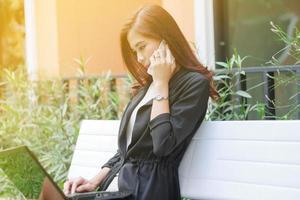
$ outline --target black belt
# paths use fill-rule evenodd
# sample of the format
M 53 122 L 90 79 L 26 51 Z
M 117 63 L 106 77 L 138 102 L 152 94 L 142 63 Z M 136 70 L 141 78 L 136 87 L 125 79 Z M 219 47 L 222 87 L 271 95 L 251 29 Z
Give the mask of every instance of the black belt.
M 178 165 L 175 161 L 171 160 L 168 160 L 164 158 L 145 159 L 143 158 L 134 158 L 130 157 L 125 159 L 125 163 L 127 162 L 135 164 L 152 164 L 154 163 L 163 164 L 175 166 L 179 166 Z

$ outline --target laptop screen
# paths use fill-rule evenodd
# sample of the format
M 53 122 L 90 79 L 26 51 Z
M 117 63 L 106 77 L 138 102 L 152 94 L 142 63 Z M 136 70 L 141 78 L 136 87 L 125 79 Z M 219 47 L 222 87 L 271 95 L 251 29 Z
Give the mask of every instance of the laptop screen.
M 57 187 L 52 181 L 50 177 L 49 178 L 47 174 L 31 152 L 24 146 L 11 149 L 2 151 L 0 151 L 0 167 L 8 178 L 21 193 L 28 199 L 39 199 L 43 189 L 44 194 L 46 192 L 53 192 L 61 198 L 58 199 L 64 199 L 61 193 Z

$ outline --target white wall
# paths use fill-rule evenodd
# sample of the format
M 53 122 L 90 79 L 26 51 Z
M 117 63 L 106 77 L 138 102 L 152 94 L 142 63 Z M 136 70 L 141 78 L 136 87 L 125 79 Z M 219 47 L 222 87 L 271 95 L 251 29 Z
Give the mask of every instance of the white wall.
M 214 25 L 213 4 L 213 0 L 195 0 L 194 4 L 195 21 L 195 39 L 196 45 L 198 49 L 198 54 L 200 61 L 210 69 L 213 70 L 215 69 L 215 52 L 214 31 Z
M 26 57 L 25 58 L 29 76 L 30 79 L 36 79 L 37 77 L 37 55 L 36 34 L 36 30 L 35 9 L 35 4 L 34 0 L 26 0 L 24 1 L 25 19 L 25 53 Z

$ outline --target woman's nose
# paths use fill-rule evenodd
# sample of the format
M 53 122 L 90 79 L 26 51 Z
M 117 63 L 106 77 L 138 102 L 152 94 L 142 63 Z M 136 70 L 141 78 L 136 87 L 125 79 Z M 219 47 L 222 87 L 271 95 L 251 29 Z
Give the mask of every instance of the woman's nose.
M 140 55 L 142 54 L 137 54 L 137 60 L 139 63 L 143 63 L 144 61 L 144 56 Z

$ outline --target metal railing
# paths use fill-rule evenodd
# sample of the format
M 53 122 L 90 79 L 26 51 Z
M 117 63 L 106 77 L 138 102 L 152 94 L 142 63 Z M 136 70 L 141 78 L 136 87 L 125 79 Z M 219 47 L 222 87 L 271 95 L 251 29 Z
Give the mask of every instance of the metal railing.
M 262 74 L 263 78 L 263 82 L 264 100 L 266 112 L 266 119 L 276 119 L 276 108 L 275 104 L 276 100 L 275 95 L 275 82 L 274 78 L 275 73 L 286 72 L 293 72 L 300 76 L 300 65 L 287 65 L 283 66 L 267 66 L 251 67 L 241 68 L 246 74 L 240 74 L 239 78 L 237 81 L 237 89 L 240 90 L 247 91 L 247 76 L 251 74 L 258 73 Z M 70 77 L 62 79 L 65 85 L 66 83 L 67 89 L 70 84 L 70 81 L 76 81 L 77 85 L 76 84 L 77 90 L 83 82 L 81 81 L 86 81 L 90 82 L 94 81 L 104 76 L 82 76 L 80 77 Z M 127 75 L 112 75 L 110 80 L 110 91 L 115 92 L 116 90 L 116 79 L 126 79 Z M 213 72 L 216 74 L 222 73 L 225 74 L 230 71 L 222 69 L 218 69 Z M 300 90 L 297 90 L 297 104 L 300 105 Z M 229 72 L 233 73 L 238 72 L 239 68 L 234 68 Z M 297 88 L 300 88 L 300 78 L 297 81 Z M 240 101 L 248 102 L 246 98 L 240 98 Z M 297 115 L 300 120 L 300 110 Z M 80 96 L 77 97 L 80 98 Z
M 275 82 L 274 78 L 273 78 L 276 72 L 278 73 L 283 72 L 292 72 L 298 75 L 300 75 L 300 65 L 285 65 L 283 66 L 274 66 L 250 67 L 242 68 L 242 71 L 246 72 L 245 73 L 245 75 L 241 74 L 240 75 L 237 85 L 239 85 L 237 89 L 241 89 L 242 90 L 247 91 L 247 75 L 257 73 L 261 73 L 263 76 L 263 82 L 266 84 L 263 84 L 264 92 L 264 100 L 266 112 L 266 119 L 275 119 L 276 115 L 276 111 L 275 102 L 276 102 L 275 95 Z M 298 77 L 297 82 L 297 103 L 299 106 L 300 102 L 300 80 Z M 222 73 L 228 73 L 228 70 L 218 69 L 219 70 L 215 70 L 215 74 Z M 230 71 L 233 73 L 238 72 L 239 68 L 234 68 Z M 298 113 L 298 119 L 300 119 L 300 110 Z M 241 100 L 248 101 L 245 99 L 241 98 Z
M 67 77 L 63 78 L 62 81 L 65 86 L 65 92 L 69 92 L 71 81 L 76 81 L 76 89 L 78 90 L 80 87 L 84 82 L 88 82 L 88 84 L 93 84 L 91 83 L 96 82 L 96 80 L 104 77 L 105 75 L 104 76 L 98 75 L 86 76 L 88 75 L 82 75 L 84 76 L 79 76 Z M 116 85 L 117 79 L 127 79 L 128 77 L 128 76 L 124 74 L 125 75 L 111 75 L 109 80 L 109 91 L 112 92 L 116 92 Z M 80 98 L 80 96 L 77 97 Z

